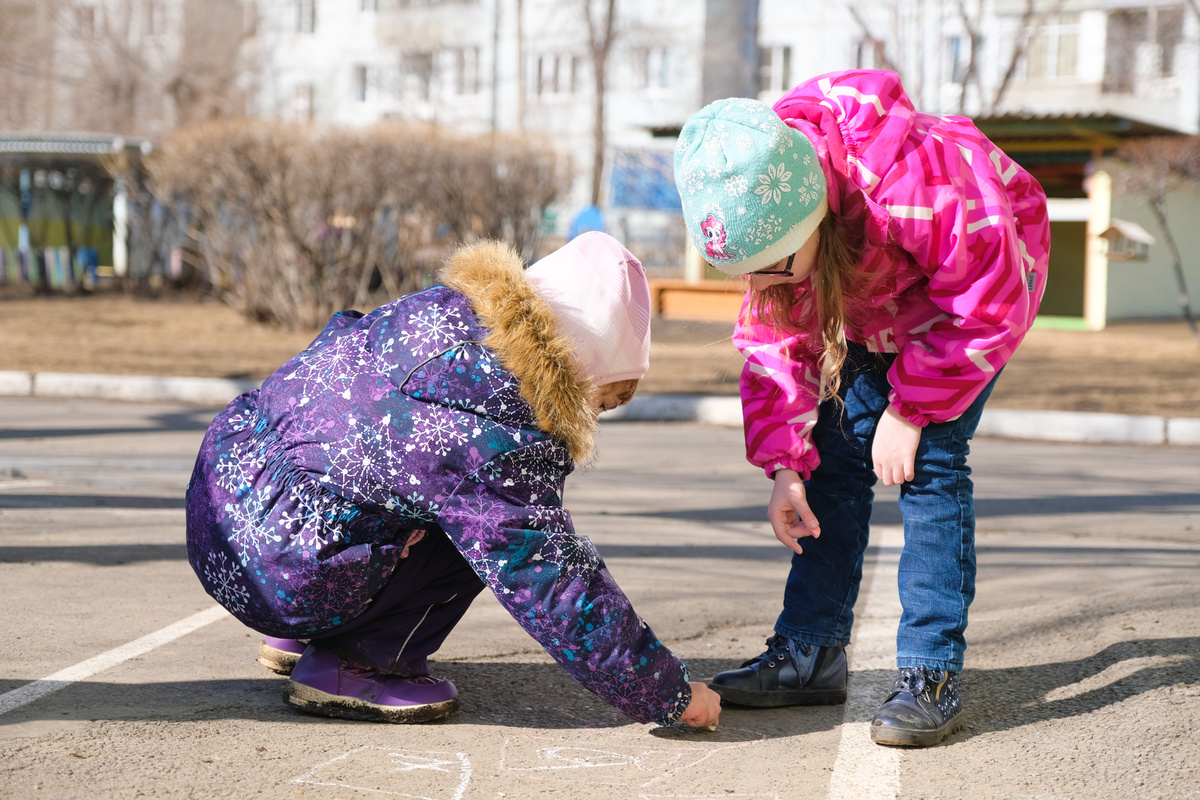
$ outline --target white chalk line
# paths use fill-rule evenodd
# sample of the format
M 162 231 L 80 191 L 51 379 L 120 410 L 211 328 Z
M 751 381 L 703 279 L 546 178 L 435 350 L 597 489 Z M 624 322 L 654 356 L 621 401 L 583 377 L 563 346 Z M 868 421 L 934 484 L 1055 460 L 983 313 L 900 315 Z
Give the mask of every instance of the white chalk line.
M 220 606 L 213 606 L 154 632 L 21 687 L 0 695 L 0 716 L 126 661 L 137 657 L 216 621 L 228 617 L 228 612 Z
M 452 755 L 457 757 L 461 779 L 449 800 L 461 800 L 472 776 L 472 768 L 468 755 L 464 753 L 447 751 L 417 751 L 367 745 L 355 749 L 315 766 L 306 774 L 296 778 L 291 782 L 343 788 L 360 791 L 372 792 L 422 800 L 435 800 L 428 796 L 355 785 L 339 778 L 333 781 L 318 780 L 316 775 L 319 770 L 369 750 L 387 752 L 392 758 L 401 760 L 400 766 L 391 769 L 390 774 L 421 769 L 442 772 L 450 772 L 443 768 L 454 763 L 448 760 L 426 758 L 424 754 L 443 755 Z M 403 761 L 410 754 L 416 754 L 416 760 Z
M 901 612 L 897 589 L 898 558 L 876 561 L 868 591 L 858 599 L 850 665 L 861 675 L 851 679 L 841 730 L 841 738 L 831 778 L 828 799 L 833 800 L 860 800 L 866 796 L 876 800 L 896 800 L 900 790 L 899 753 L 896 748 L 877 746 L 870 739 L 870 720 L 890 684 L 890 672 L 895 669 L 895 638 Z M 903 528 L 899 526 L 871 526 L 871 543 L 876 546 L 898 548 L 903 546 Z M 882 681 L 863 679 L 861 672 L 881 670 L 888 678 Z

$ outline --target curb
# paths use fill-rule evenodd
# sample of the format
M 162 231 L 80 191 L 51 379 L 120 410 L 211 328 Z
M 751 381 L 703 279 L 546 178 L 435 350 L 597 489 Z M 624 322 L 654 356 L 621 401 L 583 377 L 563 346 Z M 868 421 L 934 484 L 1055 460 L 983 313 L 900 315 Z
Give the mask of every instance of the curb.
M 211 404 L 223 406 L 239 394 L 259 386 L 258 381 L 180 377 L 136 376 L 42 372 L 36 373 L 0 371 L 0 395 L 68 398 L 77 397 L 131 401 L 173 401 L 206 405 Z
M 1168 418 L 1157 416 L 1123 415 L 1106 413 L 995 409 L 985 409 L 976 434 L 981 436 L 1067 442 L 1188 446 L 1200 446 L 1200 418 Z M 627 406 L 604 413 L 603 420 L 656 421 L 684 421 L 740 427 L 742 423 L 740 399 L 736 397 L 665 395 L 637 395 Z
M 976 434 L 982 436 L 1068 442 L 1187 446 L 1200 447 L 1200 418 L 1171 418 L 1107 413 L 986 409 Z M 0 371 L 0 396 L 72 397 L 145 402 L 177 402 L 224 407 L 235 396 L 261 385 L 257 381 L 211 378 L 133 376 L 42 372 Z M 739 428 L 742 424 L 740 398 L 733 396 L 672 395 L 637 395 L 628 405 L 602 414 L 602 421 L 694 422 Z

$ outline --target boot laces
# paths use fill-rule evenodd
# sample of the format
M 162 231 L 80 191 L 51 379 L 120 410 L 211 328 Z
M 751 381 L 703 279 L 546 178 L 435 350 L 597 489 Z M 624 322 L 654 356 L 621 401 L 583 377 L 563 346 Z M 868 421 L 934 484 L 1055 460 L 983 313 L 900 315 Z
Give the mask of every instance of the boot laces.
M 929 686 L 941 680 L 942 674 L 940 670 L 928 670 L 924 665 L 912 668 L 902 668 L 896 680 L 895 690 L 909 693 L 915 696 L 927 693 Z
M 783 663 L 789 658 L 796 664 L 801 656 L 807 657 L 811 654 L 813 646 L 807 643 L 797 643 L 782 635 L 777 634 L 766 640 L 766 651 L 742 664 L 742 668 L 766 662 L 768 666 L 774 666 L 778 663 Z

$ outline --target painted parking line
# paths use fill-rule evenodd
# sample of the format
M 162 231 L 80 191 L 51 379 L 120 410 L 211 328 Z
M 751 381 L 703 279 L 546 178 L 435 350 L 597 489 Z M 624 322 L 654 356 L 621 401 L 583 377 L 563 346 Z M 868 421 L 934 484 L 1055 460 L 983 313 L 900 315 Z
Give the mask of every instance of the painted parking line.
M 865 596 L 860 596 L 853 633 L 852 667 L 859 674 L 851 678 L 841 731 L 841 738 L 830 784 L 829 800 L 860 800 L 866 796 L 876 800 L 894 800 L 899 794 L 899 751 L 895 748 L 879 746 L 870 741 L 869 724 L 876 708 L 886 694 L 895 667 L 896 633 L 901 613 L 897 589 L 898 557 L 883 556 L 875 560 L 872 578 Z M 903 528 L 899 526 L 871 526 L 871 543 L 897 553 L 903 544 Z M 863 672 L 887 676 L 874 679 L 864 678 Z
M 14 690 L 0 695 L 0 716 L 126 661 L 139 656 L 212 623 L 229 616 L 223 607 L 213 606 L 154 632 Z

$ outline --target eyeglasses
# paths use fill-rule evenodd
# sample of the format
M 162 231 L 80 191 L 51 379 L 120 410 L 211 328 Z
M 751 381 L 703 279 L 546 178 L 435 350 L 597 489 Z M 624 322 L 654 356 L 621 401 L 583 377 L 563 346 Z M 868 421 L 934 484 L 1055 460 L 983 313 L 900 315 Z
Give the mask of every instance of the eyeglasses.
M 751 275 L 772 276 L 787 276 L 789 277 L 793 275 L 792 268 L 796 253 L 792 253 L 788 258 L 785 266 L 781 269 L 763 269 L 750 273 Z

